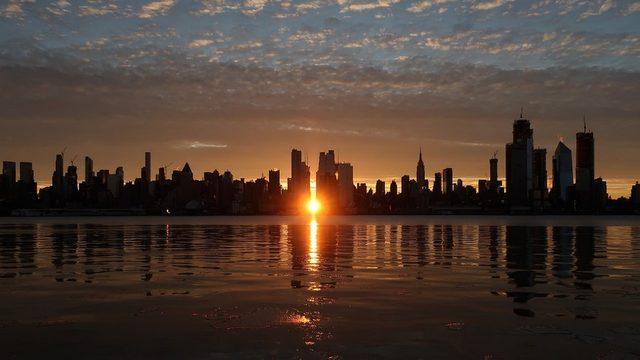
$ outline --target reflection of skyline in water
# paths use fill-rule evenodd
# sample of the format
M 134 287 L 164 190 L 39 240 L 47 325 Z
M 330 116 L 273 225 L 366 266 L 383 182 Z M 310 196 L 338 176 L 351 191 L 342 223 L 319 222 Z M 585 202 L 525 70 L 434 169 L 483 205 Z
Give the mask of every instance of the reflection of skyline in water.
M 347 269 L 374 269 L 435 266 L 446 267 L 469 265 L 487 267 L 489 276 L 495 276 L 501 268 L 515 287 L 531 287 L 547 282 L 549 277 L 561 279 L 573 278 L 577 286 L 585 286 L 597 276 L 597 260 L 638 258 L 637 239 L 640 233 L 637 227 L 614 228 L 615 239 L 607 238 L 607 229 L 587 227 L 465 226 L 439 225 L 322 225 L 313 220 L 309 225 L 207 226 L 178 225 L 106 226 L 88 224 L 74 225 L 4 225 L 0 227 L 1 264 L 4 277 L 38 275 L 40 271 L 54 272 L 59 276 L 84 273 L 90 281 L 93 274 L 115 272 L 219 268 L 223 264 L 263 263 L 283 269 L 288 268 L 304 274 L 314 271 L 331 272 Z M 607 253 L 608 242 L 624 250 Z
M 458 331 L 466 325 L 458 319 L 469 315 L 466 309 L 480 308 L 496 316 L 508 319 L 536 319 L 607 320 L 608 302 L 624 308 L 633 305 L 638 295 L 628 289 L 640 279 L 640 228 L 625 226 L 602 227 L 450 225 L 325 225 L 314 221 L 304 225 L 121 225 L 75 224 L 0 225 L 0 283 L 3 289 L 0 305 L 11 308 L 37 299 L 31 296 L 35 288 L 58 311 L 80 308 L 93 301 L 118 304 L 125 299 L 134 305 L 155 300 L 154 307 L 144 309 L 142 314 L 155 311 L 171 318 L 167 326 L 180 319 L 162 309 L 170 303 L 179 305 L 178 309 L 216 329 L 269 329 L 273 331 L 288 326 L 297 329 L 301 348 L 314 351 L 337 340 L 343 326 L 358 327 L 363 334 L 373 327 L 368 320 L 401 331 L 403 324 L 393 324 L 398 316 L 417 326 L 430 319 L 448 316 L 447 331 Z M 359 309 L 358 322 L 348 321 L 351 312 Z M 97 308 L 90 307 L 85 316 L 94 317 Z M 385 342 L 368 332 L 371 341 Z M 56 319 L 62 314 L 46 315 Z M 254 304 L 248 311 L 242 307 Z

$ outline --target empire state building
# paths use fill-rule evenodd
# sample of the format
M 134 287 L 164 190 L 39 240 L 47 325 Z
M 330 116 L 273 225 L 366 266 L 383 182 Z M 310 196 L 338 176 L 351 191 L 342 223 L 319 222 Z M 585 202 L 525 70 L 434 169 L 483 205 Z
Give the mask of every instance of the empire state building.
M 427 186 L 426 180 L 425 177 L 425 169 L 424 162 L 423 162 L 421 149 L 420 148 L 419 159 L 417 164 L 416 175 L 417 183 L 419 188 L 422 189 Z

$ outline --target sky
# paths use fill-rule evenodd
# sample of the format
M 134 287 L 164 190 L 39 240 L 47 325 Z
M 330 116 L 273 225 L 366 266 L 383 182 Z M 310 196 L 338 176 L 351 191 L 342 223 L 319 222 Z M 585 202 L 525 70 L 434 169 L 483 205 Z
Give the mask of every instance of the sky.
M 359 1 L 97 0 L 0 0 L 0 159 L 33 162 L 38 182 L 50 183 L 56 154 L 64 149 L 66 158 L 82 165 L 85 154 L 92 157 L 97 169 L 124 166 L 127 179 L 138 178 L 146 150 L 153 152 L 153 167 L 179 168 L 188 160 L 197 177 L 205 171 L 230 169 L 236 177 L 257 178 L 272 168 L 282 168 L 283 179 L 289 176 L 289 155 L 292 147 L 303 149 L 315 173 L 318 152 L 335 148 L 340 161 L 353 163 L 355 180 L 373 184 L 378 177 L 388 181 L 406 174 L 414 176 L 418 150 L 422 147 L 428 176 L 452 166 L 455 178 L 471 179 L 488 177 L 488 160 L 496 151 L 504 177 L 504 145 L 511 140 L 512 123 L 522 109 L 534 127 L 534 144 L 552 154 L 561 138 L 575 150 L 575 133 L 582 128 L 583 115 L 596 138 L 596 175 L 607 179 L 613 196 L 628 195 L 630 184 L 640 179 L 640 11 L 640 1 L 606 0 L 515 1 L 511 0 L 365 0 Z

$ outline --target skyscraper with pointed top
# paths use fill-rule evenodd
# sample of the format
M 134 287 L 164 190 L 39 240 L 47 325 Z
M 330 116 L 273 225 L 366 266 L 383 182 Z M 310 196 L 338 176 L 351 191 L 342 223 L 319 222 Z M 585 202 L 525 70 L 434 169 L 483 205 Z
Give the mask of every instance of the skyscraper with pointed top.
M 508 204 L 511 206 L 525 206 L 530 205 L 530 199 L 533 186 L 533 132 L 530 121 L 524 118 L 522 109 L 521 108 L 520 118 L 515 120 L 513 126 L 513 142 L 506 145 L 506 185 Z
M 426 182 L 425 171 L 425 166 L 422 157 L 422 152 L 420 147 L 419 158 L 417 165 L 416 174 L 416 178 L 419 189 L 423 189 L 427 186 Z
M 570 189 L 573 184 L 573 170 L 572 151 L 561 141 L 560 141 L 555 151 L 553 158 L 553 188 L 554 198 L 561 203 L 564 204 L 568 201 Z
M 595 149 L 594 134 L 587 129 L 586 118 L 583 116 L 583 132 L 576 133 L 576 197 L 578 209 L 585 210 L 592 210 L 593 186 L 595 178 Z

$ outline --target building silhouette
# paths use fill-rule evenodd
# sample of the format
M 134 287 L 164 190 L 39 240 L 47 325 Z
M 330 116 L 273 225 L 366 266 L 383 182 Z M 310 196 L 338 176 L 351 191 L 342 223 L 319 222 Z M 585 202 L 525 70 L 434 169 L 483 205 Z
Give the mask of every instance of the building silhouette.
M 64 187 L 64 173 L 63 166 L 64 168 L 63 158 L 65 154 L 61 153 L 56 155 L 55 165 L 55 169 L 52 178 L 52 184 L 54 196 L 54 201 L 59 203 L 63 201 L 65 185 Z
M 534 207 L 538 209 L 543 209 L 548 197 L 548 189 L 547 180 L 548 176 L 546 162 L 547 164 L 547 153 L 546 149 L 535 149 L 533 153 L 533 190 L 532 199 Z
M 385 182 L 379 179 L 376 182 L 375 195 L 378 197 L 384 197 L 386 191 Z
M 438 198 L 442 196 L 442 173 L 439 172 L 434 174 L 434 182 L 432 192 L 434 197 L 438 197 Z
M 633 208 L 637 210 L 640 209 L 640 183 L 636 182 L 635 185 L 632 186 L 630 198 L 631 202 Z
M 416 172 L 416 178 L 417 184 L 420 190 L 427 188 L 427 183 L 425 175 L 425 166 L 423 161 L 421 148 L 420 147 L 419 158 L 419 159 L 417 163 Z
M 520 118 L 515 120 L 513 126 L 513 142 L 506 145 L 506 181 L 507 201 L 510 207 L 528 206 L 530 203 L 530 195 L 533 188 L 533 132 L 530 121 L 524 118 L 521 111 Z
M 451 168 L 447 168 L 442 171 L 442 178 L 443 186 L 442 184 L 443 193 L 446 197 L 453 193 L 453 169 Z
M 565 206 L 569 201 L 570 191 L 573 185 L 573 168 L 572 151 L 561 141 L 560 141 L 555 151 L 552 163 L 554 200 Z
M 575 186 L 576 194 L 576 207 L 580 210 L 592 210 L 594 206 L 594 191 L 595 171 L 594 167 L 595 163 L 595 144 L 593 132 L 587 130 L 585 121 L 583 132 L 576 133 L 576 180 Z
M 3 183 L 7 184 L 9 188 L 13 187 L 16 181 L 16 163 L 12 161 L 3 161 L 2 175 L 3 177 Z
M 410 176 L 408 175 L 403 175 L 401 178 L 401 193 L 404 197 L 408 197 L 410 192 Z
M 353 166 L 349 163 L 337 163 L 338 179 L 338 204 L 341 209 L 349 209 L 353 207 L 354 201 L 354 194 L 353 171 Z M 366 190 L 366 184 L 365 187 Z
M 395 180 L 392 180 L 391 184 L 390 185 L 390 194 L 392 197 L 396 197 L 398 194 L 398 189 L 397 184 Z
M 148 183 L 151 181 L 151 153 L 149 152 L 145 152 L 145 164 L 141 171 L 142 179 L 143 182 Z
M 77 200 L 76 198 L 78 191 L 78 182 L 77 167 L 71 163 L 68 167 L 64 177 L 65 188 L 64 193 L 65 201 L 70 201 Z
M 269 194 L 274 195 L 278 195 L 278 197 L 281 193 L 280 174 L 280 170 L 276 169 L 272 170 L 269 170 L 268 190 Z
M 335 159 L 335 154 L 334 150 L 329 150 L 326 152 L 320 152 L 319 154 L 318 169 L 316 173 L 316 196 L 322 203 L 324 208 L 329 210 L 334 208 L 336 203 L 338 192 L 338 181 L 336 176 L 337 166 Z
M 498 183 L 498 160 L 495 156 L 490 159 L 490 182 L 493 183 Z
M 295 201 L 299 201 L 304 198 L 308 198 L 310 191 L 310 169 L 306 162 L 302 162 L 302 151 L 296 149 L 292 149 L 291 156 L 291 178 L 288 179 L 288 190 L 289 194 Z
M 20 162 L 20 181 L 26 184 L 29 184 L 34 183 L 34 174 L 33 167 L 31 162 Z
M 94 177 L 95 176 L 93 168 L 93 161 L 89 156 L 85 156 L 85 182 L 91 182 Z

